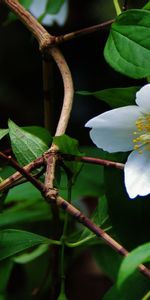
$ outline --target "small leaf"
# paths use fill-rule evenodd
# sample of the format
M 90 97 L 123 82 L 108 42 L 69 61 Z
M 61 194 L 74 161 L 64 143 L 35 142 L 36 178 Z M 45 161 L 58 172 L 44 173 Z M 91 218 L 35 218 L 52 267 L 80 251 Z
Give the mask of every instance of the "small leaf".
M 9 132 L 12 148 L 13 151 L 18 161 L 21 165 L 25 165 L 34 160 L 38 157 L 42 155 L 47 149 L 48 151 L 48 146 L 38 137 L 29 133 L 18 126 L 12 121 L 10 119 L 8 123 L 9 127 Z
M 94 92 L 82 91 L 77 92 L 77 94 L 85 96 L 93 96 L 96 98 L 105 102 L 113 108 L 121 107 L 123 106 L 135 104 L 136 93 L 140 87 L 129 87 L 127 88 L 114 88 L 102 90 Z
M 57 136 L 53 138 L 53 142 L 58 146 L 61 153 L 70 155 L 69 154 L 78 156 L 82 156 L 84 154 L 79 151 L 79 145 L 77 140 L 70 137 L 64 134 L 65 135 L 59 136 Z M 73 161 L 72 162 L 68 162 L 67 159 L 64 163 L 68 169 L 69 169 L 72 174 L 72 178 L 75 179 L 80 170 L 82 166 L 82 163 Z
M 121 287 L 128 278 L 137 268 L 139 264 L 149 261 L 150 255 L 150 242 L 138 247 L 129 253 L 127 257 L 125 258 L 124 259 L 121 265 L 120 270 L 118 276 L 118 280 L 117 284 L 119 288 Z
M 150 12 L 145 10 L 131 9 L 125 12 L 124 12 L 117 17 L 116 21 L 112 24 L 111 29 L 104 51 L 104 55 L 107 62 L 117 71 L 122 73 L 127 76 L 134 78 L 142 78 L 150 76 Z
M 48 0 L 47 3 L 45 11 L 45 13 L 51 14 L 55 14 L 58 13 L 58 12 L 60 9 L 64 2 L 64 0 Z
M 0 260 L 2 260 L 11 256 L 15 255 L 15 254 L 32 247 L 41 244 L 49 244 L 49 240 L 45 237 L 35 234 L 31 232 L 23 231 L 19 230 L 8 229 L 0 231 Z

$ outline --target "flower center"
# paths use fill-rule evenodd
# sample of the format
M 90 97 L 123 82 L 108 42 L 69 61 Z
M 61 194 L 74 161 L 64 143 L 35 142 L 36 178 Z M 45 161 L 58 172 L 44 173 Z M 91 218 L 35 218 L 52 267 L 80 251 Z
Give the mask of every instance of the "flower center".
M 134 150 L 138 150 L 139 153 L 142 153 L 142 150 L 140 150 L 140 147 L 144 145 L 145 145 L 146 150 L 150 150 L 150 115 L 144 115 L 144 116 L 139 118 L 136 122 L 137 131 L 132 134 L 136 135 L 138 136 L 134 139 L 133 140 L 134 146 Z

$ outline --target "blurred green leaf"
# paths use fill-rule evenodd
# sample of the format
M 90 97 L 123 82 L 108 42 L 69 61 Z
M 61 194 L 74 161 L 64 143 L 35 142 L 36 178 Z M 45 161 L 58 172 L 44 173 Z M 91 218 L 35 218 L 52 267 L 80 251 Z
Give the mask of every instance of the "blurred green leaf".
M 13 261 L 20 264 L 25 264 L 30 262 L 42 255 L 49 250 L 49 245 L 47 244 L 41 244 L 43 245 L 39 245 L 36 249 L 29 253 L 25 253 L 17 256 L 13 258 Z
M 129 87 L 125 88 L 113 88 L 97 91 L 96 92 L 82 91 L 77 92 L 77 94 L 85 96 L 93 96 L 96 98 L 105 102 L 113 108 L 121 107 L 123 106 L 135 104 L 136 93 L 139 88 L 140 87 Z
M 130 283 L 128 280 L 128 285 L 124 286 L 124 288 L 119 290 L 116 284 L 107 292 L 103 298 L 103 300 L 125 300 L 130 299 L 135 300 L 139 300 L 143 299 L 143 297 L 149 290 L 149 279 L 143 276 L 140 272 L 136 272 L 136 274 L 130 279 Z
M 8 129 L 0 129 L 0 140 L 6 135 L 8 134 Z
M 11 225 L 26 224 L 30 224 L 34 222 L 48 220 L 52 219 L 51 218 L 51 212 L 47 204 L 41 201 L 34 203 L 36 202 L 30 201 L 30 204 L 29 201 L 27 203 L 25 202 L 22 203 L 14 206 L 14 207 L 7 209 L 6 209 L 1 213 L 0 214 L 0 228 L 5 228 L 13 226 Z
M 58 12 L 63 4 L 65 0 L 47 0 L 46 9 L 45 8 L 45 13 L 51 14 L 55 14 L 58 13 Z
M 13 202 L 26 201 L 32 202 L 30 201 L 37 201 L 43 199 L 41 194 L 30 182 L 26 182 L 26 183 L 21 184 L 17 186 L 16 186 L 9 190 L 9 192 L 5 201 L 5 205 L 6 204 Z
M 61 292 L 58 298 L 56 299 L 59 300 L 68 300 L 68 299 L 65 294 L 64 292 Z
M 141 78 L 148 77 L 150 74 L 150 21 L 150 12 L 145 10 L 131 9 L 124 12 L 117 17 L 116 21 L 112 24 L 111 29 L 104 51 L 104 55 L 107 62 L 117 71 L 122 73 L 127 76 L 134 78 Z
M 0 232 L 0 246 L 1 244 L 0 251 L 0 260 L 2 260 L 9 257 L 14 255 L 24 250 L 40 244 L 49 244 L 50 242 L 47 238 L 30 232 L 19 230 L 10 229 L 6 229 L 1 231 Z
M 118 276 L 117 286 L 120 288 L 128 278 L 137 268 L 139 264 L 149 261 L 150 257 L 150 243 L 146 243 L 146 244 L 140 246 L 130 252 L 126 258 L 125 257 L 121 265 Z
M 21 165 L 25 165 L 32 161 L 43 154 L 47 149 L 48 151 L 48 146 L 38 137 L 24 130 L 15 124 L 13 121 L 9 120 L 8 124 L 9 128 L 9 132 L 12 148 L 13 151 L 18 161 Z
M 23 8 L 29 9 L 31 4 L 32 4 L 33 0 L 19 0 L 19 2 L 25 7 Z M 17 19 L 17 17 L 14 13 L 10 12 L 8 16 L 8 20 L 7 20 L 6 24 L 10 22 L 16 21 Z
M 150 10 L 150 1 L 148 1 L 143 7 L 142 9 L 145 10 Z
M 0 262 L 0 294 L 5 294 L 8 283 L 12 269 L 14 264 L 12 260 L 10 259 L 6 259 Z

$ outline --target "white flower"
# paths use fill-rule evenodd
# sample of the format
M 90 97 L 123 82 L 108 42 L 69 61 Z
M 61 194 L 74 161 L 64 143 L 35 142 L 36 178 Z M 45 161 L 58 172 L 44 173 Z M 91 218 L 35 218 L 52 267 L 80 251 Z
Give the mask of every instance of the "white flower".
M 129 156 L 125 165 L 124 171 L 125 173 L 125 185 L 130 198 L 135 198 L 137 195 L 144 196 L 150 193 L 150 84 L 147 84 L 136 93 L 136 101 L 135 99 L 137 105 L 133 105 L 119 108 L 108 111 L 88 121 L 85 126 L 93 129 L 90 132 L 90 137 L 97 147 L 112 153 L 122 151 L 122 152 L 129 151 L 133 150 Z
M 62 6 L 61 7 L 60 11 L 56 14 L 52 15 L 53 14 L 46 14 L 42 21 L 42 24 L 45 25 L 49 26 L 53 25 L 54 21 L 55 22 L 60 26 L 63 26 L 66 21 L 68 14 L 68 0 L 66 0 Z M 41 16 L 45 11 L 46 6 L 47 2 L 47 0 L 33 0 L 31 5 L 30 8 L 30 12 L 37 18 Z

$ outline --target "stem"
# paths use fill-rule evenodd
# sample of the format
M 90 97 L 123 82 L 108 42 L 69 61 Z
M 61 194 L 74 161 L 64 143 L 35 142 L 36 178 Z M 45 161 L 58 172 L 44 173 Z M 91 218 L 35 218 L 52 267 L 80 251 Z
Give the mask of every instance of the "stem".
M 122 12 L 120 7 L 119 2 L 118 0 L 113 0 L 114 5 L 116 12 L 117 16 L 121 14 L 121 12 Z
M 61 282 L 61 293 L 64 293 L 65 289 L 65 263 L 64 265 L 65 259 L 65 254 L 66 238 L 67 233 L 68 219 L 68 213 L 66 210 L 65 214 L 64 223 L 63 231 L 61 239 L 62 246 L 61 249 L 61 257 L 60 266 Z M 70 181 L 68 178 L 68 191 L 67 200 L 70 201 L 71 201 L 72 182 L 71 178 Z

